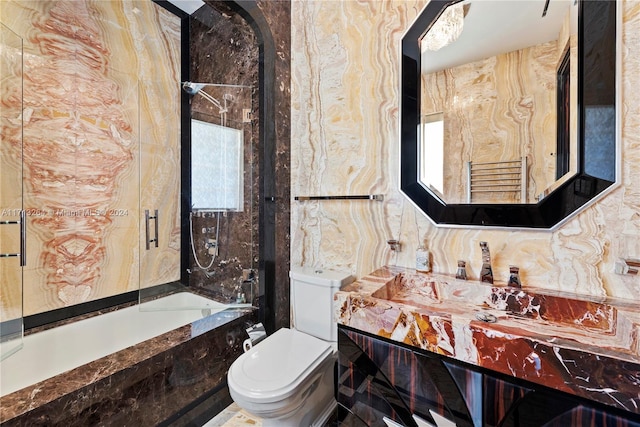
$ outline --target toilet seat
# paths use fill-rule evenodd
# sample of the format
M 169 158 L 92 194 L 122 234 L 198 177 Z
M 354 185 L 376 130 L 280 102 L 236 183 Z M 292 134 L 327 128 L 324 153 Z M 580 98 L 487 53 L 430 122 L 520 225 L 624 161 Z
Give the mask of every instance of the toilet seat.
M 285 399 L 297 391 L 303 381 L 316 379 L 307 378 L 308 374 L 324 361 L 333 351 L 329 343 L 293 329 L 282 328 L 269 337 L 240 356 L 232 365 L 228 374 L 229 387 L 242 394 L 244 399 L 253 403 L 271 403 Z

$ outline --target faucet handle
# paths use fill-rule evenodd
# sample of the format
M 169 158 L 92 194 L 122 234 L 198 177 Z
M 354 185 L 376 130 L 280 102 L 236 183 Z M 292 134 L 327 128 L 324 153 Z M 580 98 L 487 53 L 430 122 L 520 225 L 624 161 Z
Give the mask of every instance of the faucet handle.
M 456 278 L 459 279 L 463 280 L 467 280 L 466 267 L 466 262 L 463 260 L 458 260 L 457 265 L 458 265 L 456 274 Z
M 243 269 L 242 272 L 242 281 L 245 282 L 251 282 L 254 280 L 255 276 L 255 271 L 252 269 Z
M 520 288 L 522 287 L 519 275 L 519 267 L 511 265 L 509 268 L 510 272 L 509 281 L 508 280 L 508 285 Z

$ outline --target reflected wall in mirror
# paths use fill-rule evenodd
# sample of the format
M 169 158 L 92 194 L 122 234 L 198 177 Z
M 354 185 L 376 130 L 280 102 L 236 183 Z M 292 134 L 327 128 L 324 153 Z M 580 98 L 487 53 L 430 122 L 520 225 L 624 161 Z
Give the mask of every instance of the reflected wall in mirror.
M 438 225 L 478 225 L 529 228 L 553 228 L 614 184 L 616 173 L 616 114 L 615 110 L 616 2 L 563 0 L 491 1 L 484 0 L 434 1 L 428 3 L 402 40 L 401 160 L 401 190 Z M 593 157 L 607 169 L 606 173 L 588 172 Z
M 576 125 L 577 3 L 566 0 L 550 2 L 543 17 L 541 10 L 545 3 L 534 1 L 494 1 L 472 0 L 450 5 L 420 40 L 421 58 L 421 113 L 423 128 L 421 145 L 422 159 L 438 146 L 430 132 L 432 115 L 441 114 L 444 131 L 442 146 L 444 150 L 442 199 L 447 203 L 525 203 L 540 199 L 556 181 L 558 153 L 563 155 L 560 178 L 570 171 L 576 172 Z M 459 27 L 459 34 L 445 46 L 433 42 L 440 38 L 447 21 L 449 26 Z M 566 128 L 560 128 L 563 118 L 574 125 Z M 428 188 L 438 188 L 428 181 L 422 182 Z M 450 10 L 458 10 L 456 14 L 446 13 Z

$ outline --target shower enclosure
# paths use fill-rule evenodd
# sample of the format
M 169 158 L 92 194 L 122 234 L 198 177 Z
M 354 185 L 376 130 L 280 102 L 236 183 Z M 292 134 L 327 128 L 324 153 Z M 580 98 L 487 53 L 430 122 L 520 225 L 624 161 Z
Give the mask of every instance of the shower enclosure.
M 1 26 L 0 53 L 1 88 L 0 199 L 0 335 L 2 359 L 20 349 L 23 330 L 82 314 L 183 290 L 199 293 L 231 306 L 254 305 L 258 287 L 258 158 L 255 147 L 252 86 L 205 82 L 189 91 L 180 80 L 180 21 L 151 2 L 123 2 L 124 15 L 153 20 L 163 14 L 163 43 L 153 41 L 158 22 L 127 28 L 100 24 L 112 12 L 110 3 L 32 1 L 3 3 L 2 19 L 18 27 Z M 108 45 L 122 39 L 126 36 L 147 44 L 130 50 Z M 85 33 L 64 33 L 63 23 L 77 18 Z M 163 310 L 208 308 L 191 305 L 163 306 Z M 47 35 L 51 30 L 62 29 L 63 34 Z M 33 16 L 31 21 L 13 16 Z
M 159 284 L 186 286 L 191 290 L 231 306 L 246 306 L 254 303 L 257 292 L 257 202 L 257 158 L 254 153 L 254 140 L 252 109 L 252 88 L 248 86 L 212 83 L 182 82 L 180 88 L 189 101 L 188 119 L 182 131 L 187 137 L 179 152 L 156 152 L 157 142 L 141 152 L 141 165 L 175 161 L 183 156 L 182 163 L 188 165 L 182 172 L 182 192 L 174 197 L 165 196 L 176 187 L 159 188 L 156 184 L 163 169 L 160 165 L 146 169 L 155 171 L 156 177 L 141 175 L 140 211 L 145 213 L 141 234 L 141 253 L 140 300 L 144 301 L 157 293 Z M 167 269 L 167 265 L 177 265 L 180 260 L 168 249 L 180 246 L 180 234 L 186 234 L 187 247 L 181 248 L 182 256 L 187 255 L 186 274 L 175 268 Z M 179 199 L 189 202 L 179 213 Z M 162 231 L 162 222 L 170 224 L 174 228 Z M 153 278 L 153 272 L 165 272 L 166 276 Z M 158 202 L 171 205 L 158 210 Z M 149 129 L 141 131 L 141 135 L 148 135 Z
M 0 110 L 0 282 L 2 286 L 0 295 L 0 361 L 19 349 L 22 342 L 23 326 L 23 306 L 22 267 L 26 261 L 25 246 L 25 212 L 23 208 L 22 181 L 22 84 L 23 64 L 22 39 L 7 27 L 0 23 L 0 93 L 4 101 Z

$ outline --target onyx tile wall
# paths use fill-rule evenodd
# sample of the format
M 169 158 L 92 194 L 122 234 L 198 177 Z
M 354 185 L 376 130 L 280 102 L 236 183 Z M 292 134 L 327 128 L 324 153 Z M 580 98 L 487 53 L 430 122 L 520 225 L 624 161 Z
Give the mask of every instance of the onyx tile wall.
M 431 250 L 434 271 L 455 275 L 458 259 L 466 260 L 469 279 L 477 280 L 481 269 L 480 241 L 489 241 L 496 280 L 507 281 L 510 265 L 519 265 L 523 285 L 568 291 L 585 295 L 636 298 L 640 295 L 640 281 L 637 276 L 622 276 L 614 273 L 614 263 L 630 244 L 637 253 L 640 233 L 640 187 L 636 184 L 640 169 L 640 102 L 636 94 L 640 83 L 640 9 L 637 1 L 617 1 L 622 13 L 621 141 L 622 179 L 619 187 L 553 232 L 518 230 L 462 229 L 437 228 L 398 191 L 399 113 L 399 43 L 403 33 L 427 2 L 422 0 L 380 1 L 308 1 L 292 2 L 292 176 L 292 195 L 384 193 L 384 202 L 292 203 L 292 264 L 344 269 L 359 278 L 383 265 L 415 266 L 415 249 L 425 241 Z M 390 251 L 386 241 L 391 238 L 399 239 L 403 244 L 400 254 Z
M 22 160 L 24 179 L 15 181 L 9 168 L 2 168 L 3 182 L 22 184 L 23 199 L 15 199 L 1 210 L 24 208 L 27 213 L 27 264 L 22 270 L 24 280 L 22 292 L 3 281 L 0 285 L 4 297 L 0 309 L 0 319 L 7 320 L 16 305 L 24 307 L 24 315 L 33 315 L 126 293 L 150 282 L 163 283 L 176 280 L 179 275 L 180 254 L 178 216 L 179 156 L 165 155 L 179 147 L 179 95 L 176 87 L 180 70 L 180 18 L 150 1 L 12 1 L 2 1 L 0 20 L 24 40 L 24 74 L 3 76 L 2 155 Z M 160 244 L 151 257 L 141 253 L 139 238 L 140 206 L 152 201 L 163 212 L 159 226 Z M 5 116 L 12 106 L 25 112 L 18 121 Z M 10 87 L 23 87 L 24 99 L 13 96 Z M 152 159 L 163 157 L 162 169 Z M 150 180 L 155 185 L 145 187 Z

